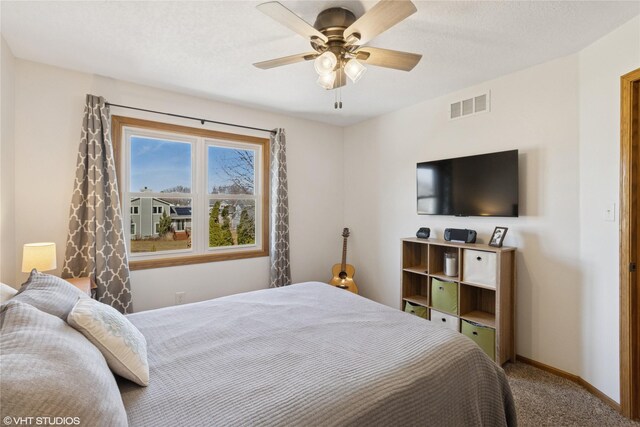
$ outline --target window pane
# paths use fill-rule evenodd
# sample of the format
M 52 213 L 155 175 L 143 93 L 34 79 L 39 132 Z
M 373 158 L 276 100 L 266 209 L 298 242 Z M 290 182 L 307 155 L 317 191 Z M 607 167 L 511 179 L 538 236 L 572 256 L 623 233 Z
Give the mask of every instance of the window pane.
M 256 151 L 214 146 L 208 146 L 208 190 L 209 194 L 254 194 L 255 172 L 254 166 L 255 152 Z
M 130 248 L 133 253 L 191 249 L 192 217 L 191 199 L 161 198 L 145 197 L 143 198 L 131 198 L 130 203 L 133 210 L 139 213 L 130 215 L 131 226 L 131 235 Z
M 130 191 L 135 192 L 151 191 L 156 192 L 172 192 L 187 193 L 191 192 L 191 144 L 187 143 L 144 137 L 131 136 L 131 168 Z
M 249 245 L 255 245 L 255 227 L 256 209 L 254 200 L 210 200 L 209 207 L 209 248 L 230 246 Z

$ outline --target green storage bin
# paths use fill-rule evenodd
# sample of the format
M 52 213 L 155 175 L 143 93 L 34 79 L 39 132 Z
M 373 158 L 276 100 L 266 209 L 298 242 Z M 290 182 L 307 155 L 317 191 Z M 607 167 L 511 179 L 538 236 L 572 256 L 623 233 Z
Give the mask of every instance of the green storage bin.
M 405 307 L 405 312 L 410 313 L 422 318 L 427 319 L 427 308 L 423 306 L 412 304 L 410 302 L 406 302 Z
M 493 360 L 495 360 L 495 329 L 481 325 L 477 323 L 465 320 L 462 320 L 462 325 L 461 330 L 462 334 L 470 338 Z
M 431 286 L 431 305 L 434 309 L 452 314 L 458 314 L 458 288 L 457 283 L 443 281 L 433 278 Z

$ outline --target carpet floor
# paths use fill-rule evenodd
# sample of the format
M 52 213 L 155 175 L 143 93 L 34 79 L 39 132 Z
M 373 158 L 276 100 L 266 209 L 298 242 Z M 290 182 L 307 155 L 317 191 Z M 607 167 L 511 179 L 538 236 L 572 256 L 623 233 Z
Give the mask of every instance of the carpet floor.
M 518 362 L 506 364 L 505 369 L 514 397 L 519 426 L 523 427 L 536 426 L 619 426 L 640 427 L 640 422 L 634 422 L 624 417 L 578 384 L 523 363 Z

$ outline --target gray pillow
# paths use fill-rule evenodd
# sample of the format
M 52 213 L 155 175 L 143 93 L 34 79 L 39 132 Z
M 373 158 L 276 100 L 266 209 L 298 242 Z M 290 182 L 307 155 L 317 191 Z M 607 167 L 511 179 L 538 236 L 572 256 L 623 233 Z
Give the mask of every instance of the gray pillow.
M 11 299 L 29 304 L 40 310 L 58 317 L 65 320 L 79 298 L 89 298 L 86 294 L 65 280 L 55 276 L 38 272 L 37 270 L 33 269 L 28 280 L 23 284 L 18 293 L 18 294 Z
M 127 418 L 121 396 L 114 377 L 100 351 L 82 335 L 59 318 L 43 312 L 27 304 L 12 299 L 1 306 L 0 319 L 0 365 L 2 369 L 2 380 L 0 384 L 0 418 L 11 417 L 63 417 L 68 425 L 97 426 L 127 426 Z

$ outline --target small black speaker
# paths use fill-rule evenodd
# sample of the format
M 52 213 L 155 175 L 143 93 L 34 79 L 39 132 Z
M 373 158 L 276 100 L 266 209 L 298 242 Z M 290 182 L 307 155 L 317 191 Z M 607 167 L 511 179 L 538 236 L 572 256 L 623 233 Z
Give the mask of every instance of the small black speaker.
M 446 228 L 444 234 L 444 239 L 447 241 L 452 241 L 468 243 L 475 243 L 476 241 L 477 234 L 475 230 L 462 229 L 458 229 Z
M 417 231 L 416 236 L 419 238 L 424 239 L 428 239 L 430 235 L 430 229 L 426 227 L 422 227 Z

